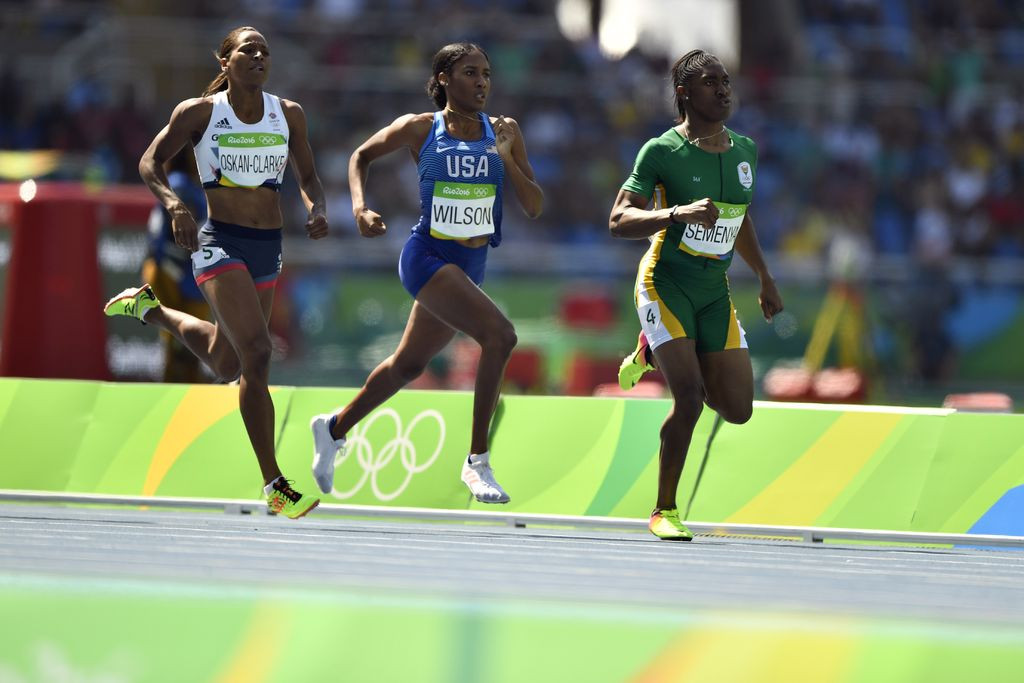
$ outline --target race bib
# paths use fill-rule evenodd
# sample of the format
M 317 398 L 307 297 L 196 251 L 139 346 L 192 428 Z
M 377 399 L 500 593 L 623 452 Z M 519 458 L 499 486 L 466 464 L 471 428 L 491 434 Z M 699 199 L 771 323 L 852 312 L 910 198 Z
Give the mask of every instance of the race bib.
M 661 328 L 662 320 L 659 302 L 655 300 L 642 305 L 638 309 L 638 314 L 644 334 L 650 339 L 656 337 Z
M 288 145 L 285 137 L 277 133 L 223 133 L 218 136 L 218 157 L 222 179 L 229 181 L 227 184 L 243 187 L 257 187 L 269 180 L 276 180 L 284 170 L 288 160 Z
M 679 245 L 679 249 L 690 254 L 715 258 L 728 254 L 732 251 L 747 209 L 747 205 L 741 204 L 730 204 L 722 202 L 713 202 L 719 211 L 719 218 L 715 225 L 709 228 L 699 224 L 686 224 L 683 228 L 682 236 Z
M 493 213 L 496 196 L 496 185 L 491 184 L 460 183 L 448 181 L 435 181 L 431 210 L 431 234 L 436 237 L 451 239 L 465 239 L 478 236 L 494 234 L 495 230 Z
M 202 247 L 191 254 L 194 268 L 201 270 L 210 266 L 229 256 L 222 247 Z

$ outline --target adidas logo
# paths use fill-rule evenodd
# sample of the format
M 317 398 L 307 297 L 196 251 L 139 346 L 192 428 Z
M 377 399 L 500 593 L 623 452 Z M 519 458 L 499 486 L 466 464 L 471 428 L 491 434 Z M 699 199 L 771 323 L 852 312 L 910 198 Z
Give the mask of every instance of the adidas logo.
M 225 117 L 219 121 L 213 127 L 217 128 L 231 129 L 232 126 L 230 125 L 229 120 Z

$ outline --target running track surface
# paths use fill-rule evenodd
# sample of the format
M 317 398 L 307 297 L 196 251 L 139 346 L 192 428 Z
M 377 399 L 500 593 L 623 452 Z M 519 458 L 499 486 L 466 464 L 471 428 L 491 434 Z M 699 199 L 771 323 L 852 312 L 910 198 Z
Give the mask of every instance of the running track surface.
M 1024 666 L 1024 552 L 819 544 L 749 538 L 699 537 L 692 543 L 662 543 L 648 533 L 356 519 L 316 514 L 302 520 L 235 514 L 11 503 L 0 505 L 0 611 L 5 626 L 0 644 L 0 681 L 242 681 L 260 683 L 287 680 L 443 683 L 536 683 L 577 681 L 798 682 L 844 683 L 1018 681 Z
M 691 543 L 662 542 L 645 533 L 571 529 L 516 528 L 497 525 L 371 521 L 315 515 L 296 521 L 273 517 L 231 514 L 4 504 L 0 506 L 0 577 L 50 577 L 64 584 L 101 579 L 161 584 L 170 580 L 205 586 L 242 586 L 257 592 L 283 585 L 328 592 L 443 597 L 449 594 L 463 600 L 548 600 L 588 607 L 712 609 L 908 618 L 1018 627 L 1024 624 L 1024 552 L 975 549 L 942 549 L 805 543 L 748 538 L 699 536 Z

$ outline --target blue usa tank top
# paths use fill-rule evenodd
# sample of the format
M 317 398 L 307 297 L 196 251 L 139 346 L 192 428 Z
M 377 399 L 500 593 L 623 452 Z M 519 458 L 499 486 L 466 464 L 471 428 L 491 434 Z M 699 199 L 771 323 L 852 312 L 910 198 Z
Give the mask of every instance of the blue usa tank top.
M 489 234 L 491 247 L 497 247 L 501 241 L 502 193 L 504 170 L 503 163 L 497 151 L 494 131 L 486 114 L 480 113 L 483 130 L 483 138 L 473 141 L 461 140 L 448 135 L 442 111 L 434 112 L 433 126 L 419 153 L 418 168 L 421 214 L 412 232 L 430 235 L 440 239 L 465 239 Z

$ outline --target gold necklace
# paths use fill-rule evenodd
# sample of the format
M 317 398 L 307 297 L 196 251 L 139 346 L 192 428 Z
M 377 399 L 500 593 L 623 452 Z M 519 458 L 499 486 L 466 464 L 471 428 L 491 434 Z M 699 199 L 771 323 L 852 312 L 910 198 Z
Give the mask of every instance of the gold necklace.
M 472 116 L 464 114 L 446 106 L 444 111 L 455 114 L 464 118 L 472 121 L 477 123 L 481 122 L 479 116 Z
M 720 135 L 727 130 L 724 124 L 721 129 L 712 135 L 694 138 L 693 139 L 687 138 L 688 142 L 698 147 L 701 142 L 710 140 Z M 733 144 L 733 141 L 731 137 L 729 138 L 730 148 Z

